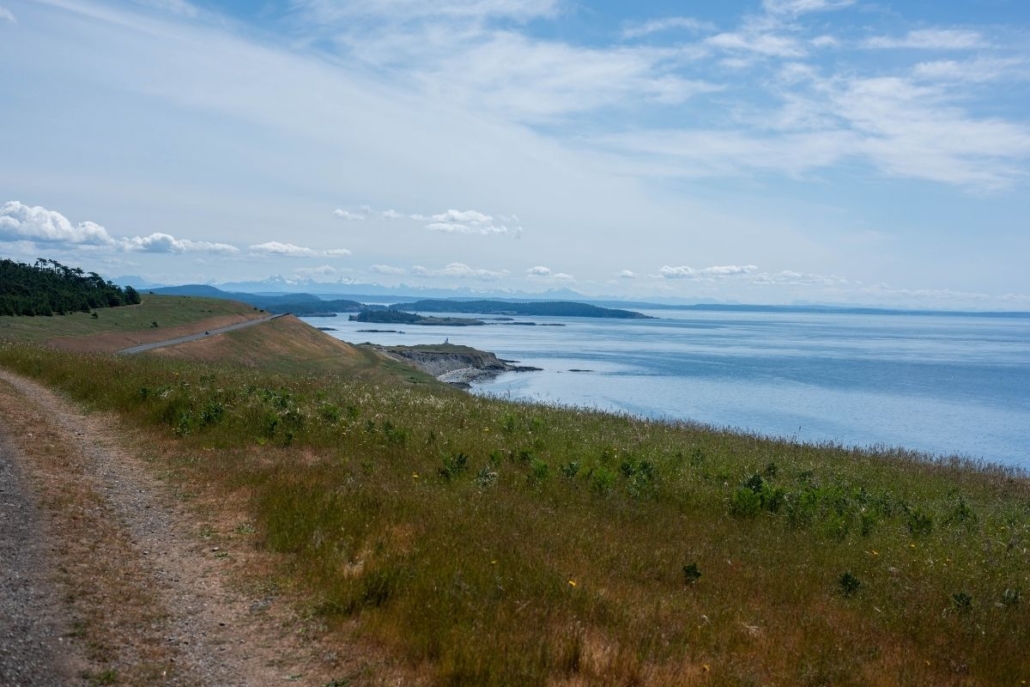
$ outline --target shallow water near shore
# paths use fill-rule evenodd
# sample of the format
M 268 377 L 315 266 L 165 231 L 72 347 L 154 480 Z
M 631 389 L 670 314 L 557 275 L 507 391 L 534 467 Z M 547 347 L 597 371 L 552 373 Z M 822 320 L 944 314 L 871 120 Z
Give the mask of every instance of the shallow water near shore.
M 902 447 L 938 455 L 953 455 L 1030 469 L 1030 317 L 772 312 L 768 313 L 671 311 L 646 311 L 654 320 L 617 320 L 578 318 L 514 318 L 519 322 L 564 323 L 565 328 L 495 325 L 476 327 L 402 327 L 404 333 L 357 332 L 368 325 L 337 318 L 305 318 L 311 325 L 335 328 L 330 334 L 346 341 L 396 345 L 450 342 L 496 353 L 501 358 L 542 368 L 541 372 L 509 373 L 473 385 L 474 392 L 514 399 L 614 410 L 652 418 L 686 420 L 812 442 L 834 442 L 846 445 Z

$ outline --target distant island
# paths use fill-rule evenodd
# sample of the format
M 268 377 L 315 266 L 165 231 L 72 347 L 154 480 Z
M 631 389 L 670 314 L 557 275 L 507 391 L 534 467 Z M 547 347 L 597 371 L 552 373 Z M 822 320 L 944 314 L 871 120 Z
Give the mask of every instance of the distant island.
M 350 321 L 381 324 L 405 324 L 427 326 L 482 326 L 486 324 L 483 320 L 468 318 L 436 317 L 426 317 L 413 313 L 396 310 L 363 310 L 359 314 L 349 316 Z
M 450 312 L 500 315 L 607 318 L 624 319 L 654 319 L 646 315 L 634 311 L 601 307 L 577 302 L 566 301 L 510 302 L 494 300 L 477 300 L 469 301 L 434 299 L 390 305 L 390 310 L 396 310 L 422 312 Z

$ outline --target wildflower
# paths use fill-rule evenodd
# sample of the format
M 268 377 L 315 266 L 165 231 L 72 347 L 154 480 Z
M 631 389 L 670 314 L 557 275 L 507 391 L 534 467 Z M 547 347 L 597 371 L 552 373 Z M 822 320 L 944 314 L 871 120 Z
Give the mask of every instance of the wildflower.
M 575 588 L 577 585 L 576 581 L 573 579 L 569 579 L 568 582 L 569 586 Z
M 412 473 L 412 478 L 415 479 L 419 479 L 419 474 L 417 473 Z

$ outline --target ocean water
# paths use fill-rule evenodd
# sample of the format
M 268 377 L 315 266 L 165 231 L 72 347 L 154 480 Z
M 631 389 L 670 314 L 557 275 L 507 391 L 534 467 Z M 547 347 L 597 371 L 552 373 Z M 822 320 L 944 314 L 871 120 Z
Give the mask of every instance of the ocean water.
M 955 455 L 1030 469 L 1030 317 L 817 313 L 768 313 L 672 311 L 645 311 L 653 320 L 517 317 L 516 321 L 566 325 L 561 327 L 495 325 L 480 327 L 431 327 L 380 325 L 349 322 L 344 314 L 334 318 L 305 318 L 313 325 L 338 329 L 330 334 L 352 343 L 409 344 L 451 342 L 494 352 L 502 358 L 542 368 L 541 372 L 509 373 L 474 387 L 475 393 L 556 404 L 613 410 L 654 418 L 689 420 L 769 435 L 858 446 L 900 447 L 945 456 Z M 404 334 L 364 333 L 359 329 L 402 329 Z

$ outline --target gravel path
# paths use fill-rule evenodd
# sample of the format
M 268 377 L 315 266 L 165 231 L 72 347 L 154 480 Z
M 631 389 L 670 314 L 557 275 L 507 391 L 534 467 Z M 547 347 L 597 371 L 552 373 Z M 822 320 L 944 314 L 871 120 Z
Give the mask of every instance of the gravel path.
M 55 636 L 54 598 L 70 596 L 67 588 L 57 593 L 46 581 L 61 578 L 51 571 L 76 569 L 76 579 L 65 576 L 65 586 L 84 583 L 70 595 L 95 599 L 96 610 L 77 610 L 103 631 L 111 646 L 99 657 L 89 657 L 94 667 L 109 669 L 120 684 L 145 684 L 235 686 L 278 684 L 324 685 L 332 678 L 328 665 L 312 657 L 316 648 L 300 634 L 304 624 L 267 598 L 247 598 L 230 585 L 233 559 L 247 554 L 213 546 L 198 535 L 199 520 L 165 483 L 156 481 L 146 464 L 123 448 L 110 417 L 86 415 L 47 388 L 0 369 L 0 435 L 6 434 L 0 451 L 0 686 L 75 684 L 55 659 L 64 640 Z M 28 485 L 51 495 L 34 506 Z M 46 544 L 49 560 L 40 545 L 40 520 L 51 540 Z M 64 456 L 62 464 L 52 462 L 55 455 Z
M 285 314 L 277 314 L 210 330 L 200 333 L 163 341 L 144 344 L 123 349 L 118 351 L 119 354 L 135 354 L 159 348 L 171 346 L 206 338 L 227 332 L 256 325 L 285 316 Z
M 0 580 L 0 685 L 7 687 L 68 684 L 72 679 L 71 667 L 66 660 L 63 632 L 68 627 L 54 603 L 56 596 L 48 577 L 38 574 L 44 567 L 43 539 L 40 535 L 40 516 L 24 482 L 11 444 L 0 435 Z

